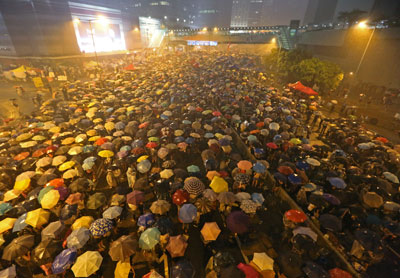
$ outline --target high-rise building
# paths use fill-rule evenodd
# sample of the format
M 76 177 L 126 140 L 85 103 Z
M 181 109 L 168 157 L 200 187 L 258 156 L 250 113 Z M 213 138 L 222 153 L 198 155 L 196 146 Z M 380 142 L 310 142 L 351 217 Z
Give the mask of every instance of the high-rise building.
M 230 26 L 232 7 L 232 0 L 217 0 L 219 1 L 211 0 L 203 0 L 201 1 L 192 1 L 197 3 L 197 14 L 194 23 L 198 28 L 207 27 L 217 27 L 221 28 Z
M 370 14 L 372 18 L 377 19 L 387 19 L 396 18 L 400 17 L 400 1 L 396 0 L 375 0 L 371 9 L 371 10 Z
M 305 13 L 305 17 L 303 21 L 303 24 L 323 24 L 332 23 L 334 19 L 336 9 L 338 2 L 338 0 L 309 0 L 307 8 Z
M 249 0 L 233 0 L 232 6 L 231 23 L 231 27 L 247 27 L 248 25 L 249 11 Z

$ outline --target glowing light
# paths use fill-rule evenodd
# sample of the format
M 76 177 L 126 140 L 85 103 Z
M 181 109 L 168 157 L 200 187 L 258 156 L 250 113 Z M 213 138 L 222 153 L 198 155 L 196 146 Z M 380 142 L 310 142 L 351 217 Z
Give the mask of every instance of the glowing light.
M 208 29 L 207 27 L 204 27 L 202 31 L 206 32 Z
M 138 26 L 137 28 L 136 26 L 134 29 L 135 32 L 138 32 L 139 30 Z
M 362 21 L 358 23 L 357 27 L 361 29 L 366 29 L 368 27 L 367 22 L 368 21 Z
M 75 24 L 79 24 L 80 23 L 80 19 L 78 18 L 74 18 L 73 21 Z
M 98 17 L 95 21 L 95 22 L 100 24 L 106 26 L 109 24 L 109 20 L 103 16 L 98 16 Z
M 349 72 L 349 75 L 353 75 L 354 73 L 353 72 Z
M 218 28 L 216 26 L 214 29 L 214 32 L 217 32 L 218 30 Z
M 272 38 L 271 43 L 276 43 L 276 38 Z

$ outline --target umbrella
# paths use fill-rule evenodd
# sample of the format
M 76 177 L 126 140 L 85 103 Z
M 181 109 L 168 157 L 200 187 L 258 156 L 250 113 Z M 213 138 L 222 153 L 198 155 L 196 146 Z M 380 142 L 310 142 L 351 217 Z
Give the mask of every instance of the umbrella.
M 185 179 L 184 184 L 184 188 L 189 194 L 196 195 L 196 196 L 203 192 L 205 188 L 205 186 L 201 180 L 196 177 L 189 177 Z
M 203 197 L 204 197 L 210 201 L 212 202 L 217 201 L 217 194 L 211 189 L 205 189 L 203 192 Z
M 226 219 L 227 226 L 230 231 L 234 233 L 241 234 L 245 233 L 249 230 L 250 221 L 249 217 L 244 213 L 240 211 L 235 211 L 230 213 Z
M 228 191 L 228 184 L 223 178 L 218 176 L 214 176 L 210 184 L 210 186 L 213 190 L 215 193 L 219 193 Z
M 75 204 L 79 204 L 82 200 L 82 194 L 80 193 L 73 193 L 72 195 L 71 193 L 65 201 L 65 203 L 71 205 Z
M 196 165 L 191 165 L 187 167 L 187 171 L 190 173 L 196 173 L 200 172 L 200 168 Z
M 140 235 L 139 242 L 139 246 L 141 249 L 148 250 L 153 249 L 160 239 L 160 231 L 156 228 L 148 228 Z
M 46 167 L 52 164 L 52 158 L 50 157 L 44 157 L 40 159 L 36 162 L 36 166 L 41 168 Z
M 94 221 L 89 228 L 90 233 L 94 236 L 97 237 L 105 235 L 107 233 L 112 230 L 113 226 L 113 224 L 112 220 L 104 218 L 101 218 Z
M 4 203 L 0 204 L 0 215 L 4 215 L 7 212 L 12 209 L 12 206 L 8 203 Z
M 143 192 L 141 191 L 135 190 L 128 194 L 127 193 L 126 199 L 127 203 L 133 205 L 138 205 L 144 202 L 144 197 L 145 197 Z
M 171 205 L 170 204 L 170 203 L 164 200 L 158 200 L 154 202 L 153 202 L 150 208 L 150 209 L 152 213 L 162 215 L 169 211 Z
M 31 154 L 28 152 L 22 152 L 15 156 L 14 157 L 13 159 L 17 161 L 19 161 L 23 160 L 29 156 Z
M 154 215 L 150 213 L 146 213 L 142 215 L 138 218 L 137 225 L 140 226 L 144 227 L 146 228 L 154 224 L 155 221 L 154 216 Z
M 58 167 L 59 171 L 65 171 L 71 168 L 76 164 L 75 161 L 69 161 L 65 162 Z
M 89 229 L 90 226 L 94 221 L 93 217 L 89 216 L 83 216 L 75 220 L 71 227 L 73 231 L 81 228 L 83 228 Z
M 34 235 L 30 235 L 28 234 L 16 238 L 11 241 L 11 243 L 6 246 L 3 251 L 2 259 L 9 261 L 13 261 L 16 258 L 20 256 L 24 255 L 29 252 L 34 245 Z
M 88 277 L 96 272 L 100 267 L 103 260 L 103 258 L 99 252 L 97 251 L 87 251 L 78 257 L 75 263 L 72 267 L 71 269 L 76 277 Z
M 265 200 L 262 194 L 260 193 L 252 193 L 251 195 L 251 199 L 258 204 L 261 205 L 263 204 Z
M 311 228 L 305 227 L 300 226 L 293 230 L 293 239 L 297 234 L 309 236 L 314 242 L 316 242 L 318 237 L 318 235 L 310 229 Z
M 131 270 L 131 266 L 130 262 L 120 261 L 118 261 L 118 262 L 115 269 L 114 274 L 114 278 L 128 278 Z
M 362 197 L 363 202 L 367 205 L 372 208 L 378 208 L 382 206 L 384 202 L 382 197 L 375 192 L 366 192 Z
M 398 177 L 393 174 L 389 172 L 383 172 L 383 176 L 388 180 L 394 183 L 399 184 L 399 180 Z
M 28 189 L 30 185 L 31 181 L 31 179 L 27 178 L 25 179 L 19 180 L 15 182 L 14 187 L 14 189 L 22 192 Z
M 52 189 L 50 190 L 44 194 L 40 201 L 42 208 L 46 209 L 50 209 L 56 206 L 60 198 L 60 195 L 58 190 Z
M 28 213 L 25 213 L 21 215 L 14 223 L 12 232 L 18 232 L 24 229 L 27 225 L 25 222 L 25 221 L 27 214 Z
M 46 238 L 36 246 L 33 250 L 32 255 L 33 259 L 38 265 L 42 265 L 50 263 L 52 263 L 54 259 L 54 256 L 59 253 L 62 249 L 61 242 L 57 241 L 52 238 Z
M 110 219 L 114 219 L 120 216 L 122 212 L 123 208 L 119 206 L 112 206 L 103 212 L 103 218 Z
M 252 214 L 256 213 L 256 211 L 259 206 L 258 204 L 251 200 L 243 200 L 240 206 L 240 207 L 245 213 Z
M 111 243 L 110 247 L 109 252 L 108 252 L 113 261 L 123 261 L 128 258 L 135 253 L 137 245 L 138 244 L 136 239 L 129 235 L 124 235 L 119 238 Z
M 194 275 L 194 271 L 193 267 L 190 262 L 185 259 L 180 261 L 176 264 L 176 265 L 172 267 L 172 273 L 171 278 L 192 278 Z
M 251 169 L 252 167 L 252 163 L 250 161 L 244 160 L 242 160 L 237 163 L 238 168 L 242 170 L 246 170 L 246 171 Z
M 332 186 L 337 188 L 342 189 L 346 188 L 347 185 L 346 184 L 343 179 L 336 177 L 329 177 L 331 178 L 327 178 L 329 182 Z
M 26 224 L 30 225 L 35 228 L 39 228 L 43 226 L 43 225 L 47 223 L 50 216 L 50 212 L 45 210 L 41 208 L 38 208 L 38 209 L 31 211 L 28 212 L 25 221 Z
M 339 268 L 332 268 L 334 269 L 330 269 L 329 272 L 330 278 L 352 278 L 353 276 L 349 273 L 348 272 L 343 270 Z
M 71 233 L 66 239 L 68 248 L 74 248 L 79 249 L 83 247 L 86 244 L 90 237 L 90 233 L 89 229 L 82 227 L 81 228 L 74 230 Z
M 86 206 L 89 210 L 90 209 L 96 210 L 106 204 L 107 200 L 107 199 L 104 193 L 98 192 L 89 197 L 87 201 Z
M 0 270 L 0 278 L 13 278 L 17 277 L 16 268 L 14 264 L 13 265 L 7 268 L 2 270 L 1 272 Z
M 191 223 L 196 219 L 197 215 L 197 208 L 192 204 L 185 204 L 180 208 L 179 213 L 179 220 L 183 223 Z
M 83 152 L 83 147 L 79 146 L 74 146 L 76 147 L 72 147 L 68 152 L 68 154 L 72 156 L 77 155 Z
M 265 252 L 261 252 L 263 253 L 255 253 L 254 252 L 252 261 L 261 271 L 268 270 L 273 270 L 274 260 L 268 256 Z
M 330 230 L 334 232 L 340 232 L 342 229 L 342 220 L 337 217 L 331 214 L 323 214 L 319 216 L 319 221 L 321 225 L 321 226 L 328 230 Z
M 299 211 L 299 210 L 292 209 L 285 212 L 284 216 L 286 219 L 295 223 L 302 223 L 306 221 L 307 219 L 307 217 L 304 212 Z
M 236 200 L 240 202 L 242 202 L 242 201 L 251 199 L 251 195 L 249 193 L 245 192 L 239 192 L 235 194 Z
M 184 256 L 188 244 L 185 237 L 181 235 L 177 235 L 179 236 L 171 236 L 167 245 L 166 248 L 170 254 L 172 258 Z
M 114 153 L 112 151 L 108 150 L 103 150 L 101 151 L 97 154 L 101 157 L 106 158 L 110 158 L 114 156 Z
M 172 197 L 172 199 L 173 203 L 177 205 L 181 205 L 188 201 L 189 199 L 189 195 L 186 191 L 179 189 L 177 190 L 176 190 Z
M 63 155 L 59 155 L 59 156 L 54 157 L 52 161 L 52 166 L 58 166 L 64 163 L 67 159 L 67 157 Z
M 60 221 L 56 221 L 51 223 L 44 228 L 41 233 L 42 238 L 60 238 L 64 232 L 66 228 L 64 224 Z
M 252 168 L 255 172 L 260 173 L 264 173 L 266 172 L 266 168 L 265 165 L 259 162 L 258 162 L 254 164 L 253 163 L 253 168 Z
M 144 160 L 138 163 L 137 168 L 138 171 L 143 174 L 148 172 L 149 171 L 151 167 L 151 163 L 148 159 Z
M 307 158 L 306 161 L 309 165 L 314 166 L 320 166 L 320 162 L 317 160 L 313 158 Z
M 212 211 L 213 206 L 212 204 L 207 198 L 203 197 L 202 198 L 198 198 L 195 203 L 196 208 L 197 208 L 199 213 L 202 214 L 204 214 Z
M 221 231 L 216 222 L 206 222 L 201 230 L 201 235 L 202 235 L 204 240 L 207 241 L 213 241 L 217 239 Z
M 220 203 L 223 204 L 229 205 L 235 203 L 236 201 L 236 197 L 233 192 L 221 192 L 218 196 L 217 198 Z
M 294 173 L 293 169 L 291 167 L 287 166 L 279 166 L 277 170 L 281 173 L 287 176 L 288 176 Z
M 168 179 L 171 178 L 174 174 L 174 172 L 170 169 L 164 169 L 164 170 L 160 172 L 160 177 L 164 179 Z
M 333 205 L 339 206 L 341 203 L 339 199 L 335 196 L 331 194 L 325 193 L 323 193 L 322 198 L 328 202 Z
M 15 223 L 17 219 L 15 218 L 6 218 L 1 221 L 0 222 L 0 234 L 1 234 L 7 231 L 12 229 L 13 228 Z

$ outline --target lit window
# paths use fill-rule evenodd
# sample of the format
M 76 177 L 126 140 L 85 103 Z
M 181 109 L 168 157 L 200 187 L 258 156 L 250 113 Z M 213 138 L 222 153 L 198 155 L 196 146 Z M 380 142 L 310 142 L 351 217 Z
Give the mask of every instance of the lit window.
M 148 5 L 155 6 L 159 5 L 159 3 L 157 2 L 153 2 Z
M 160 5 L 168 6 L 171 4 L 169 2 L 165 1 L 160 1 L 160 3 L 159 1 Z

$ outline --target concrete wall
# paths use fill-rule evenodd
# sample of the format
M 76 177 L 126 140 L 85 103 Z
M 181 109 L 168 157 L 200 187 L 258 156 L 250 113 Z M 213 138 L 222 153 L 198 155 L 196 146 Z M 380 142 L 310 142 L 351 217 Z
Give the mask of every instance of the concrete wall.
M 347 30 L 330 30 L 312 31 L 303 33 L 298 42 L 298 47 L 309 51 L 317 57 L 335 62 L 341 66 L 345 72 L 355 72 L 365 48 L 374 29 L 349 29 Z M 377 85 L 398 88 L 400 88 L 400 28 L 391 28 L 389 29 L 376 29 L 373 36 L 358 75 L 353 77 L 361 81 L 371 83 Z

